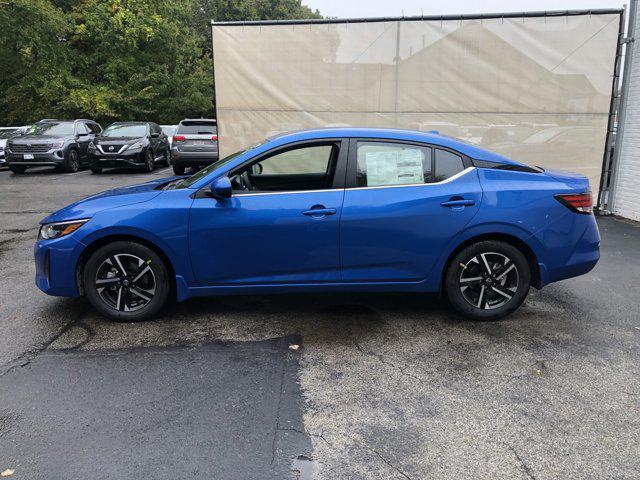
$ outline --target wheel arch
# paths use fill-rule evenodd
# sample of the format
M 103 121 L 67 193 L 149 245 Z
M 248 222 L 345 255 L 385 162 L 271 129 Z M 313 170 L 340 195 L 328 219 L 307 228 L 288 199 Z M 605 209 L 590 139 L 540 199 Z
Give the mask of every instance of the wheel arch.
M 141 244 L 154 251 L 162 260 L 168 270 L 171 287 L 171 291 L 175 293 L 175 268 L 170 259 L 163 250 L 155 243 L 145 238 L 139 236 L 128 234 L 110 234 L 96 239 L 87 245 L 78 258 L 76 265 L 76 281 L 80 295 L 84 295 L 83 275 L 84 267 L 89 257 L 96 251 L 103 246 L 116 241 L 128 241 Z
M 451 251 L 444 264 L 441 275 L 440 283 L 441 291 L 444 291 L 444 283 L 449 266 L 453 258 L 462 250 L 470 245 L 483 241 L 491 240 L 496 241 L 501 241 L 509 244 L 513 246 L 523 253 L 529 265 L 531 273 L 531 285 L 538 289 L 541 288 L 541 274 L 537 256 L 531 247 L 523 240 L 511 234 L 498 232 L 490 232 L 476 235 L 466 239 L 459 244 Z

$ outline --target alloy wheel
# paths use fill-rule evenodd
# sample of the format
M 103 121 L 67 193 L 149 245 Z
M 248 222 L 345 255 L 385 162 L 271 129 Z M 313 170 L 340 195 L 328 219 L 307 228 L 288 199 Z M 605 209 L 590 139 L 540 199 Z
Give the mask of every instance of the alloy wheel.
M 517 266 L 512 259 L 502 253 L 490 252 L 484 252 L 476 255 L 464 264 L 461 264 L 462 270 L 459 277 L 459 289 L 464 299 L 474 307 L 485 310 L 495 309 L 503 306 L 509 302 L 517 292 L 520 280 Z
M 103 261 L 96 273 L 95 284 L 96 290 L 101 300 L 112 309 L 125 312 L 132 312 L 142 309 L 151 302 L 155 295 L 156 287 L 156 279 L 151 265 L 151 260 L 145 260 L 135 255 L 126 253 L 112 255 Z

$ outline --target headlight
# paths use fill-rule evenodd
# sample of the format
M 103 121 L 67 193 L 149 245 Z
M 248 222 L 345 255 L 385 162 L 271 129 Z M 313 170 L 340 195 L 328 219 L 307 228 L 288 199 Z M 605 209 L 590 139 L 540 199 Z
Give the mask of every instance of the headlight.
M 75 231 L 88 221 L 90 219 L 83 219 L 81 220 L 77 220 L 45 224 L 40 227 L 38 238 L 41 239 L 56 239 L 70 234 Z
M 88 150 L 91 151 L 95 151 L 96 149 L 96 147 L 92 140 L 88 146 Z
M 137 142 L 135 143 L 130 145 L 125 149 L 128 150 L 134 150 L 143 148 L 143 146 L 144 146 L 142 142 Z
M 64 140 L 60 140 L 62 141 L 53 142 L 51 145 L 52 148 L 62 148 L 64 145 Z

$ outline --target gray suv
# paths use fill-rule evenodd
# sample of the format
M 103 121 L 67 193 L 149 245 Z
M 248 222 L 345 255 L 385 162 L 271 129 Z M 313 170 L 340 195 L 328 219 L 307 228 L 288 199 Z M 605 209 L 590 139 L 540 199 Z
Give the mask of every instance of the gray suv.
M 7 165 L 12 172 L 19 174 L 24 173 L 28 167 L 41 166 L 52 166 L 67 172 L 77 172 L 82 165 L 89 163 L 88 149 L 96 135 L 102 131 L 101 126 L 94 121 L 82 119 L 76 120 L 54 120 L 46 119 L 33 124 L 22 136 L 14 137 L 8 140 L 5 151 Z
M 218 160 L 218 146 L 217 123 L 215 119 L 184 119 L 179 124 L 173 136 L 171 150 L 173 166 L 173 170 L 176 175 L 180 175 L 184 174 L 186 167 L 200 167 L 208 165 Z

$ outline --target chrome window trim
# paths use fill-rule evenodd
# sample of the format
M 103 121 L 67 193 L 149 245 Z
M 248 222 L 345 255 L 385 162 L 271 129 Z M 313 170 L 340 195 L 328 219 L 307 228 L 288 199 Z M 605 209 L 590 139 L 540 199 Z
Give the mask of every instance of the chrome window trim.
M 388 185 L 365 187 L 352 187 L 344 189 L 332 189 L 310 190 L 293 191 L 271 192 L 244 193 L 238 192 L 232 192 L 232 196 L 244 197 L 249 196 L 275 195 L 288 194 L 299 194 L 321 192 L 364 190 L 369 190 L 393 188 L 418 187 L 424 187 L 435 186 L 449 183 L 467 174 L 476 169 L 474 166 L 466 168 L 462 171 L 442 181 L 438 182 L 415 184 Z

